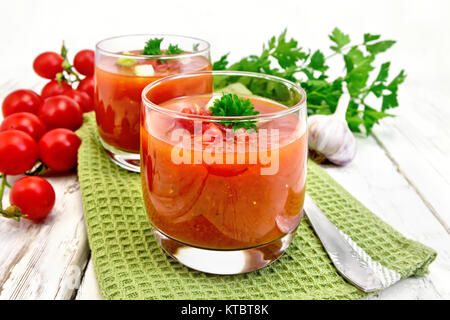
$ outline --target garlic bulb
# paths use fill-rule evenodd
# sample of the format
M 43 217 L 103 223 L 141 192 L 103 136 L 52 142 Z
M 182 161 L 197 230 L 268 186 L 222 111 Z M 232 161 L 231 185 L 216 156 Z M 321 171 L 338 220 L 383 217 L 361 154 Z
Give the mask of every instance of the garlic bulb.
M 349 93 L 343 93 L 340 98 L 335 113 L 331 115 L 314 115 L 308 118 L 308 142 L 309 148 L 321 154 L 334 164 L 341 165 L 346 165 L 354 158 L 356 151 L 356 140 L 346 121 L 345 116 L 350 99 Z

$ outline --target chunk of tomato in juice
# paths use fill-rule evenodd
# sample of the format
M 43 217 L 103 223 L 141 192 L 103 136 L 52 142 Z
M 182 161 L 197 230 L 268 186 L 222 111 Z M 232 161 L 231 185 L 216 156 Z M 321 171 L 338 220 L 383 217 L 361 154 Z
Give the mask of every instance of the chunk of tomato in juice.
M 158 61 L 153 65 L 156 72 L 161 73 L 163 73 L 169 71 L 173 72 L 179 70 L 181 66 L 181 64 L 179 61 L 175 60 L 156 60 L 154 61 Z
M 211 114 L 210 110 L 205 110 L 201 108 L 200 108 L 196 105 L 194 110 L 190 108 L 184 108 L 180 111 L 183 113 L 193 115 L 197 115 L 210 116 Z M 194 120 L 188 119 L 179 119 L 179 121 L 183 127 L 192 133 L 194 133 L 194 127 L 195 123 Z M 196 121 L 201 121 L 202 127 L 202 133 L 204 133 L 207 129 L 211 128 L 212 123 L 211 123 L 207 121 L 195 120 Z
M 179 119 L 179 121 L 184 128 L 191 132 L 195 131 L 194 130 L 194 121 L 189 119 Z M 194 114 L 192 110 L 189 108 L 184 108 L 180 111 L 183 113 L 188 114 Z
M 257 243 L 259 239 L 263 239 L 271 233 L 277 232 L 276 220 L 275 219 L 277 215 L 283 208 L 287 193 L 284 189 L 274 185 L 267 181 L 265 183 L 263 177 L 254 175 L 250 169 L 243 175 L 228 177 L 209 175 L 204 188 L 203 195 L 195 205 L 193 209 L 196 211 L 202 212 L 204 217 L 211 223 L 222 233 L 232 239 L 245 243 Z
M 203 122 L 202 125 L 202 140 L 203 144 L 208 144 L 212 143 L 217 142 L 220 140 L 223 141 L 224 137 L 223 131 L 219 129 L 220 128 L 216 125 L 212 123 Z

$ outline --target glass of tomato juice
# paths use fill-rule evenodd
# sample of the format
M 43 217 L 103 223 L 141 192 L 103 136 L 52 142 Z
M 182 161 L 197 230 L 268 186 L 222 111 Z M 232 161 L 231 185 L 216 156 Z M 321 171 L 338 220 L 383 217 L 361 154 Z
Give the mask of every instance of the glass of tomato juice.
M 208 42 L 195 38 L 180 36 L 152 34 L 144 34 L 142 35 L 130 35 L 108 38 L 97 43 L 95 55 L 95 90 L 94 107 L 100 140 L 105 150 L 113 162 L 122 167 L 131 171 L 139 172 L 140 168 L 139 150 L 141 93 L 145 86 L 152 82 L 168 75 L 206 70 L 211 70 L 210 55 L 210 46 Z M 151 39 L 156 40 L 161 50 L 155 54 L 143 54 L 146 43 Z M 172 53 L 168 54 L 168 46 L 175 48 Z
M 306 95 L 299 85 L 278 77 L 261 74 L 235 71 L 207 71 L 170 76 L 154 82 L 146 87 L 142 93 L 141 128 L 141 175 L 144 201 L 149 220 L 159 244 L 172 257 L 190 268 L 213 274 L 237 274 L 257 270 L 273 262 L 285 252 L 292 240 L 302 216 L 305 190 L 307 158 Z M 217 115 L 217 110 L 223 107 L 220 100 L 239 101 L 247 106 L 252 105 L 257 112 L 245 115 L 233 116 L 237 112 L 228 109 L 229 114 Z

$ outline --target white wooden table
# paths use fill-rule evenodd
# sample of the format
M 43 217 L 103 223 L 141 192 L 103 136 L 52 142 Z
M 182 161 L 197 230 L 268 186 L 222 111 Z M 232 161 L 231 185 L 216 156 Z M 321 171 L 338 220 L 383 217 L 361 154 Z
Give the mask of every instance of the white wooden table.
M 430 274 L 425 277 L 406 279 L 370 299 L 450 299 L 450 125 L 450 65 L 448 55 L 450 51 L 450 2 L 444 1 L 389 1 L 367 2 L 355 1 L 309 1 L 303 4 L 298 1 L 173 1 L 169 2 L 130 1 L 113 3 L 109 1 L 29 1 L 2 1 L 0 5 L 0 100 L 13 89 L 28 88 L 39 90 L 45 82 L 34 75 L 31 67 L 33 58 L 40 52 L 58 49 L 63 38 L 73 54 L 80 49 L 93 46 L 97 40 L 114 35 L 132 33 L 174 33 L 191 35 L 210 40 L 214 59 L 231 50 L 231 60 L 252 53 L 258 53 L 263 42 L 288 26 L 289 35 L 301 41 L 305 47 L 326 49 L 329 45 L 327 35 L 336 25 L 354 37 L 361 37 L 364 32 L 379 33 L 398 42 L 382 59 L 392 62 L 393 73 L 404 67 L 409 77 L 399 91 L 400 106 L 396 111 L 397 117 L 383 120 L 370 137 L 358 140 L 358 151 L 355 160 L 345 168 L 327 167 L 327 171 L 352 194 L 383 219 L 405 235 L 435 249 L 438 253 L 437 259 L 430 267 Z M 57 203 L 51 215 L 41 225 L 26 221 L 17 222 L 0 219 L 0 299 L 101 299 L 92 265 L 77 176 L 50 178 L 56 191 Z M 58 14 L 62 9 L 67 14 Z

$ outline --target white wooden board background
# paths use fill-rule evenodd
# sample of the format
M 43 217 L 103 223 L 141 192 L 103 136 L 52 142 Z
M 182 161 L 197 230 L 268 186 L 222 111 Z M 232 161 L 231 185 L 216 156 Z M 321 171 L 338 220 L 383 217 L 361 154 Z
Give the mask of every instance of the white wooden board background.
M 66 41 L 72 55 L 78 50 L 93 47 L 98 40 L 114 35 L 134 33 L 170 33 L 191 35 L 211 41 L 213 60 L 231 50 L 230 60 L 260 51 L 263 42 L 288 27 L 288 34 L 299 40 L 306 47 L 327 49 L 329 45 L 328 34 L 336 25 L 354 38 L 361 38 L 364 32 L 379 33 L 398 42 L 381 60 L 392 61 L 392 75 L 403 67 L 409 76 L 399 92 L 400 108 L 396 109 L 397 118 L 385 119 L 374 131 L 374 135 L 366 139 L 358 139 L 358 152 L 355 160 L 345 168 L 327 167 L 327 171 L 357 198 L 386 221 L 410 238 L 423 242 L 438 251 L 438 257 L 430 268 L 430 275 L 404 280 L 370 299 L 450 299 L 450 127 L 447 123 L 450 119 L 450 1 L 300 1 L 296 0 L 260 1 L 195 1 L 104 1 L 33 1 L 0 1 L 0 99 L 14 89 L 31 88 L 39 91 L 45 82 L 34 74 L 31 67 L 33 59 L 38 53 L 49 50 L 58 51 L 62 40 Z M 90 257 L 77 176 L 50 179 L 56 190 L 57 202 L 53 212 L 43 224 L 0 220 L 0 299 L 101 299 Z

